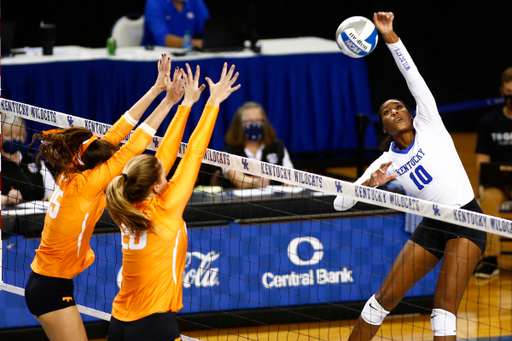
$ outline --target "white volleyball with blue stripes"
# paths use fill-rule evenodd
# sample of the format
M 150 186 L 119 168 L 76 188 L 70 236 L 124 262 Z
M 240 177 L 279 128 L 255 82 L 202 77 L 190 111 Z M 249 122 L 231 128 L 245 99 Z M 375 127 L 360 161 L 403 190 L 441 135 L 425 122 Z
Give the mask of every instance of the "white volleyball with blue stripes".
M 339 26 L 336 33 L 336 42 L 343 53 L 352 58 L 359 58 L 364 57 L 371 53 L 376 47 L 378 40 L 378 32 L 372 21 L 362 16 L 353 16 L 343 21 Z

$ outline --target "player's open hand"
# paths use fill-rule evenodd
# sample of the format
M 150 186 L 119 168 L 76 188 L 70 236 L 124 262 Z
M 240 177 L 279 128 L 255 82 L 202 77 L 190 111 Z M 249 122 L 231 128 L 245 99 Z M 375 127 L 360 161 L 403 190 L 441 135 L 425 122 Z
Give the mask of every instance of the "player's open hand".
M 182 105 L 190 107 L 198 101 L 202 92 L 206 87 L 205 83 L 200 86 L 199 87 L 200 69 L 199 65 L 196 66 L 196 72 L 194 76 L 191 69 L 188 63 L 186 63 L 186 69 L 187 73 L 184 77 L 187 79 L 185 90 L 185 96 Z
M 239 89 L 242 86 L 239 84 L 233 87 L 232 87 L 238 78 L 239 72 L 234 73 L 235 65 L 232 65 L 228 72 L 228 64 L 224 63 L 220 79 L 218 83 L 213 83 L 213 81 L 208 77 L 205 78 L 209 86 L 210 90 L 210 97 L 208 100 L 207 104 L 211 104 L 218 107 L 224 100 L 230 96 L 230 94 Z
M 368 186 L 373 187 L 379 186 L 384 184 L 394 179 L 399 175 L 395 174 L 394 174 L 390 176 L 387 176 L 387 171 L 389 167 L 393 162 L 394 161 L 392 161 L 385 163 L 381 164 L 381 165 L 378 170 L 372 173 L 370 178 L 368 182 Z
M 170 80 L 169 80 L 171 65 L 171 60 L 165 52 L 163 55 L 162 53 L 162 57 L 158 62 L 158 74 L 157 79 L 154 85 L 155 89 L 160 92 L 166 90 L 169 84 Z
M 187 85 L 187 79 L 183 69 L 179 69 L 179 67 L 176 67 L 174 73 L 172 83 L 168 75 L 168 84 L 167 88 L 166 99 L 170 101 L 175 104 L 179 102 L 179 101 L 183 96 L 185 92 L 185 89 Z

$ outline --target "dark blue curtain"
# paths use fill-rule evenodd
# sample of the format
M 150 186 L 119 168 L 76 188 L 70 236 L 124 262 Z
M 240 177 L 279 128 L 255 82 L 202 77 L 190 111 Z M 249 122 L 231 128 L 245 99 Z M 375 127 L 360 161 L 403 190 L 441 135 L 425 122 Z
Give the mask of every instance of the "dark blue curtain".
M 223 63 L 235 64 L 240 74 L 238 81 L 243 86 L 221 105 L 219 116 L 210 147 L 219 150 L 224 144 L 224 135 L 237 108 L 246 101 L 252 100 L 260 103 L 266 108 L 269 119 L 277 133 L 291 152 L 344 149 L 356 147 L 355 116 L 359 113 L 370 115 L 370 101 L 367 70 L 364 59 L 351 59 L 340 53 L 325 53 L 270 56 L 259 56 L 251 58 L 214 58 L 189 61 L 193 70 L 196 64 L 201 65 L 201 78 L 208 76 L 218 82 Z M 105 60 L 42 63 L 25 65 L 2 65 L 2 79 L 3 97 L 9 99 L 90 119 L 111 124 L 135 103 L 153 84 L 157 74 L 157 61 L 150 62 Z M 198 121 L 210 91 L 206 89 L 200 100 L 193 108 L 184 138 L 186 142 Z M 368 127 L 366 146 L 377 146 L 373 127 Z M 164 122 L 158 133 L 161 137 L 171 119 L 172 113 Z M 163 97 L 163 93 L 149 108 L 148 113 L 153 110 Z M 185 67 L 185 61 L 174 61 L 172 66 Z

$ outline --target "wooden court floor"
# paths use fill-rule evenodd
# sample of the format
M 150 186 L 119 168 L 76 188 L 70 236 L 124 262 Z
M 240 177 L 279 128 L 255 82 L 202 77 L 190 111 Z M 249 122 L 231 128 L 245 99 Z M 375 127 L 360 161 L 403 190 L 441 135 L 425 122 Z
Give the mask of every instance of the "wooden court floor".
M 480 280 L 472 278 L 458 312 L 457 333 L 457 339 L 512 341 L 512 270 L 502 270 L 501 274 L 489 280 Z M 238 340 L 256 340 L 260 341 L 273 340 L 307 341 L 320 340 L 347 340 L 355 320 L 317 323 L 243 328 L 235 330 L 227 330 L 209 331 L 190 333 L 190 337 L 211 341 Z M 430 315 L 391 316 L 386 319 L 374 340 L 433 340 L 433 335 L 430 324 Z
M 512 341 L 512 270 L 502 270 L 500 274 L 489 280 L 479 280 L 473 277 L 466 292 L 458 313 L 457 326 L 457 340 L 486 341 Z M 205 341 L 236 341 L 250 340 L 265 341 L 269 340 L 302 341 L 327 340 L 334 341 L 347 340 L 355 320 L 317 323 L 311 323 L 291 325 L 279 325 L 233 329 L 202 331 L 187 333 L 188 336 Z M 374 340 L 402 340 L 407 341 L 432 340 L 433 336 L 430 325 L 430 315 L 393 316 L 387 317 Z

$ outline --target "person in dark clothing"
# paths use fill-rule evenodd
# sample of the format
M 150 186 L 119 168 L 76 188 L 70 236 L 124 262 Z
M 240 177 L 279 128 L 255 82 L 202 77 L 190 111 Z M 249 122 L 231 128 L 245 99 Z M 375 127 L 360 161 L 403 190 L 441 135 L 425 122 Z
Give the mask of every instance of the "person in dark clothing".
M 222 151 L 232 154 L 294 169 L 294 167 L 287 150 L 282 141 L 276 137 L 275 131 L 268 119 L 264 109 L 261 105 L 255 102 L 247 102 L 239 107 L 232 120 L 229 128 L 225 136 L 226 145 L 223 147 Z M 241 172 L 237 172 L 230 169 L 224 168 L 216 171 L 211 182 L 212 185 L 219 185 L 221 182 L 223 187 L 232 187 L 244 189 L 265 187 L 274 182 L 268 179 L 252 176 Z
M 12 205 L 20 203 L 22 201 L 49 200 L 53 192 L 55 185 L 54 177 L 44 163 L 37 159 L 37 156 L 22 147 L 27 138 L 27 133 L 25 124 L 23 119 L 9 114 L 2 113 L 2 146 L 1 150 L 2 158 L 2 205 Z

